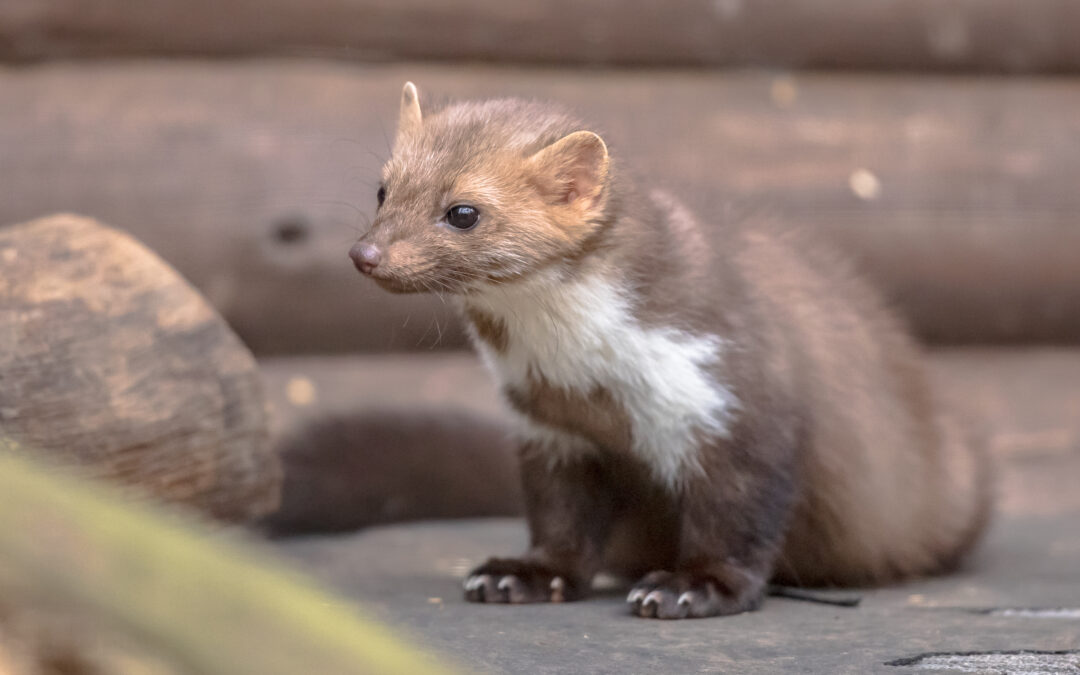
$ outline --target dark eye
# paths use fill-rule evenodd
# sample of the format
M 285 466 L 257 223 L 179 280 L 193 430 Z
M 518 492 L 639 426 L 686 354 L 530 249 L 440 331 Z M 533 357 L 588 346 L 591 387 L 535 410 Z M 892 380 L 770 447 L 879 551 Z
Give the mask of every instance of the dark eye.
M 377 193 L 377 200 L 378 206 L 382 206 L 385 200 L 386 196 L 386 188 L 383 186 L 379 186 Z
M 460 230 L 468 230 L 475 226 L 479 217 L 479 211 L 470 205 L 458 205 L 449 209 L 446 216 L 446 221 L 450 226 Z

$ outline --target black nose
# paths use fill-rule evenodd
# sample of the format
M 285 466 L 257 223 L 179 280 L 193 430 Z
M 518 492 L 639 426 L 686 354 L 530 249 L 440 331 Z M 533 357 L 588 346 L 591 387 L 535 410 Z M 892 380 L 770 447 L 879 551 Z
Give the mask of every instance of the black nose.
M 350 250 L 349 254 L 357 268 L 364 274 L 370 275 L 379 264 L 381 260 L 381 250 L 373 244 L 361 242 L 357 242 Z

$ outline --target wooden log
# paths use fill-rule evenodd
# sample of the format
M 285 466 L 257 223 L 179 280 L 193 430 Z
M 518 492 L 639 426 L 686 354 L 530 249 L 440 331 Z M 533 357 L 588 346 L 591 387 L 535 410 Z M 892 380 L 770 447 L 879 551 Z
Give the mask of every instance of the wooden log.
M 560 100 L 594 121 L 619 155 L 691 203 L 706 220 L 732 218 L 744 210 L 816 230 L 848 248 L 927 340 L 945 343 L 1080 342 L 1080 194 L 1074 186 L 1080 163 L 1080 89 L 1067 80 L 736 74 L 666 71 L 575 72 L 477 67 L 463 70 L 426 66 L 359 67 L 332 63 L 255 61 L 210 66 L 186 63 L 69 64 L 0 71 L 0 184 L 5 185 L 0 221 L 15 222 L 58 207 L 94 214 L 135 233 L 200 288 L 257 354 L 426 349 L 438 344 L 459 347 L 465 341 L 448 308 L 438 298 L 389 295 L 359 277 L 345 253 L 372 214 L 378 173 L 396 122 L 396 103 L 402 81 L 413 78 L 427 97 L 521 95 Z
M 274 437 L 287 469 L 283 507 L 263 524 L 280 534 L 348 529 L 401 520 L 450 518 L 468 515 L 515 515 L 521 512 L 521 496 L 515 473 L 516 461 L 507 437 L 491 430 L 509 430 L 514 422 L 477 357 L 444 351 L 435 355 L 280 357 L 259 361 L 274 411 Z M 997 503 L 1002 514 L 1020 516 L 1064 514 L 1080 510 L 1080 491 L 1075 489 L 1076 472 L 1046 472 L 1047 462 L 1080 467 L 1080 348 L 991 348 L 967 347 L 930 350 L 929 371 L 937 391 L 957 417 L 975 425 L 998 468 Z
M 279 462 L 268 446 L 265 402 L 253 356 L 199 294 L 161 260 L 130 237 L 87 219 L 63 214 L 0 230 L 0 442 L 17 443 L 49 456 L 57 464 L 79 467 L 86 474 L 119 482 L 158 499 L 186 504 L 224 520 L 245 520 L 265 514 L 278 504 L 281 477 Z
M 662 3 L 649 0 L 523 0 L 512 5 L 496 0 L 462 0 L 452 3 L 424 0 L 269 0 L 256 3 L 233 0 L 144 0 L 135 6 L 124 0 L 97 0 L 91 13 L 80 0 L 7 0 L 0 5 L 0 57 L 11 59 L 158 54 L 195 55 L 305 54 L 369 60 L 446 59 L 559 64 L 722 65 L 1052 72 L 1080 70 L 1080 46 L 1073 31 L 1080 21 L 1080 8 L 1071 0 L 876 0 L 872 3 L 855 0 L 682 0 Z
M 339 599 L 326 594 L 250 545 L 201 530 L 181 517 L 128 503 L 108 489 L 53 472 L 8 453 L 0 453 L 0 666 L 25 665 L 30 669 L 3 673 L 88 673 L 176 675 L 198 673 L 205 675 L 326 673 L 433 674 L 450 672 L 450 667 L 399 641 L 393 634 Z

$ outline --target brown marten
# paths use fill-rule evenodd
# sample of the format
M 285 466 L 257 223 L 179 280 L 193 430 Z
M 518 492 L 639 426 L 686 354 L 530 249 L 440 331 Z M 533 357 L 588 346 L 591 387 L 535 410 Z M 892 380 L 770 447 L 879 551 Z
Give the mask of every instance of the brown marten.
M 631 182 L 599 135 L 554 105 L 513 99 L 455 103 L 422 112 L 416 87 L 406 83 L 392 156 L 384 168 L 374 224 L 349 252 L 358 268 L 391 292 L 444 292 L 457 301 L 477 347 L 519 421 L 520 461 L 532 545 L 520 558 L 494 558 L 474 570 L 464 583 L 467 600 L 492 603 L 567 601 L 583 597 L 601 569 L 640 579 L 627 597 L 634 614 L 660 618 L 700 617 L 754 610 L 770 581 L 796 585 L 865 585 L 946 570 L 974 544 L 986 521 L 990 499 L 987 463 L 967 436 L 940 414 L 916 345 L 876 293 L 838 256 L 796 231 L 699 220 L 673 198 Z

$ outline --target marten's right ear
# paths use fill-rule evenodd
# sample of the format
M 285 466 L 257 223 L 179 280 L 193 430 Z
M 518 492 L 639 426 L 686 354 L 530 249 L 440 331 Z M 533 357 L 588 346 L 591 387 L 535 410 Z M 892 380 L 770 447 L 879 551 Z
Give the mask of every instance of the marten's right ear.
M 395 142 L 395 147 L 399 146 L 405 138 L 420 131 L 422 124 L 422 117 L 419 102 L 419 96 L 415 85 L 411 82 L 406 82 L 403 89 L 402 94 L 398 126 Z
M 535 183 L 542 194 L 555 203 L 580 206 L 589 209 L 594 206 L 606 182 L 609 163 L 609 157 L 606 145 L 599 135 L 589 131 L 579 131 L 570 134 L 534 154 L 529 160 Z

